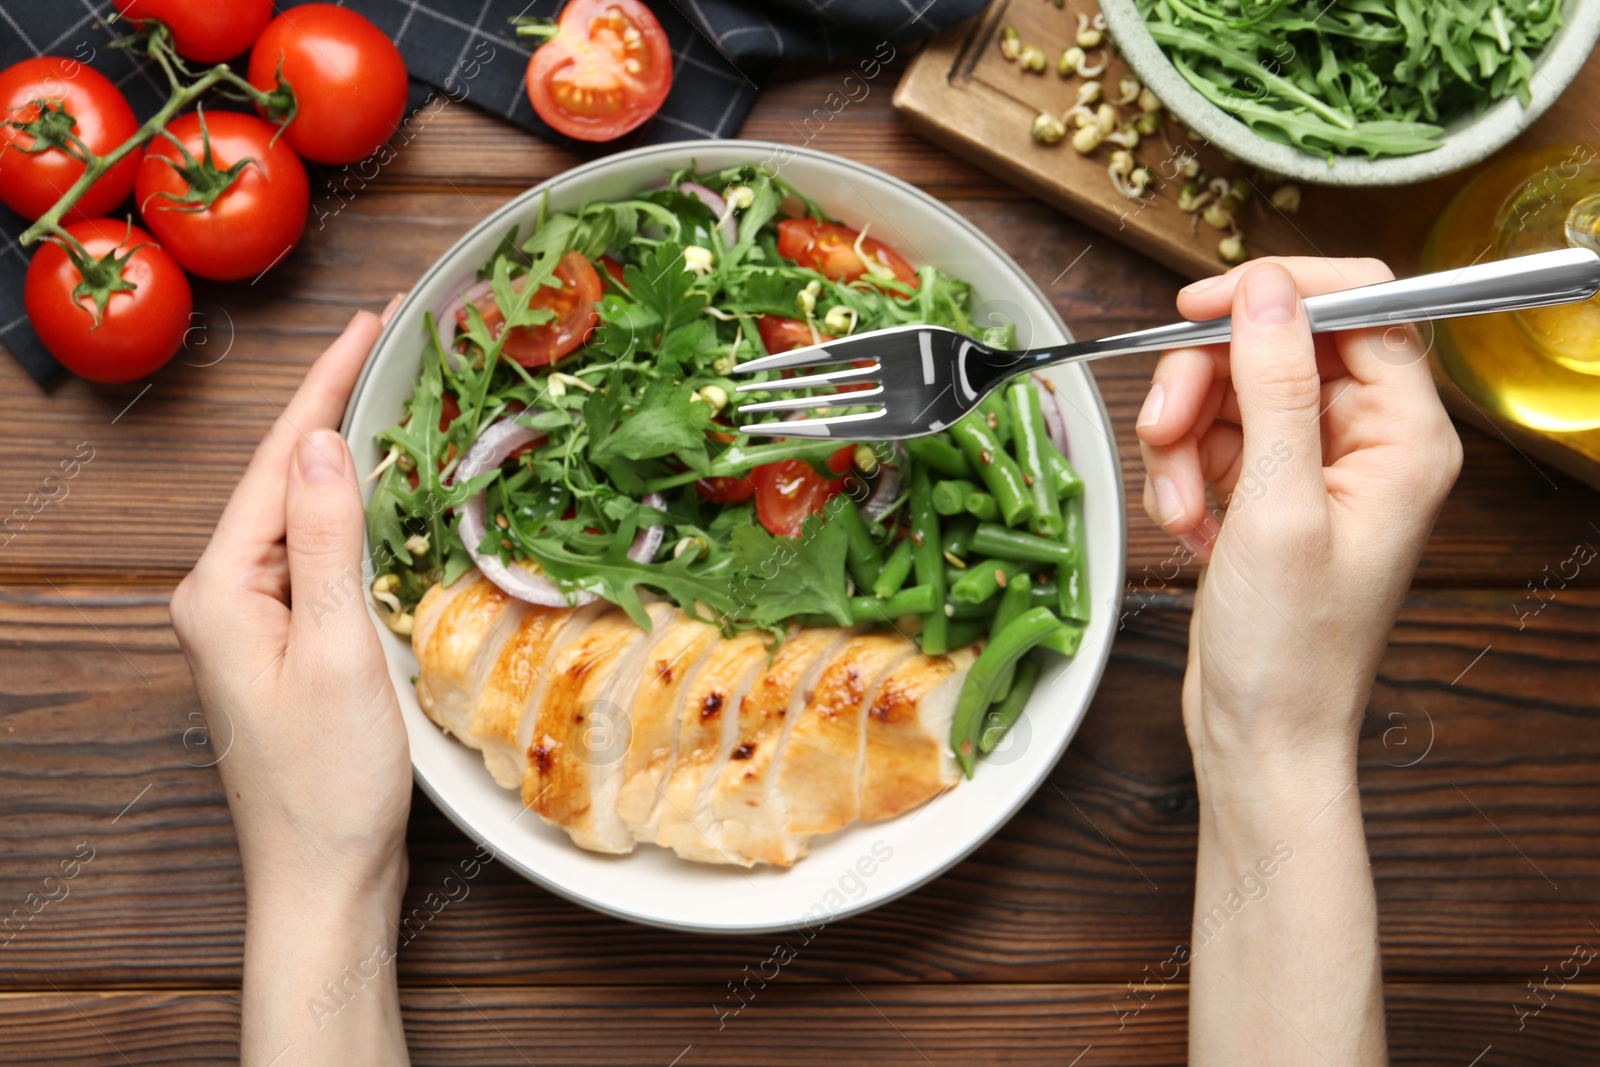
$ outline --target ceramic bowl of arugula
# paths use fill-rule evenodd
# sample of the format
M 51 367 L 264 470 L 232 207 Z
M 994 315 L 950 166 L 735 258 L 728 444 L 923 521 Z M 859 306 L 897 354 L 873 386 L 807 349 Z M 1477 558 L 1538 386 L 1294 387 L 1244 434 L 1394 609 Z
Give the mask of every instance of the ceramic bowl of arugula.
M 666 849 L 642 848 L 621 858 L 584 851 L 525 811 L 516 793 L 497 788 L 478 755 L 437 729 L 419 707 L 412 681 L 419 668 L 408 639 L 390 632 L 368 596 L 406 723 L 416 779 L 444 813 L 495 856 L 538 885 L 609 915 L 663 927 L 709 932 L 744 933 L 819 926 L 892 900 L 938 876 L 982 844 L 1028 800 L 1058 761 L 1082 720 L 1110 654 L 1124 579 L 1125 523 L 1120 468 L 1105 409 L 1091 375 L 1079 365 L 1048 372 L 1065 422 L 1071 460 L 1082 480 L 1092 615 L 1077 655 L 1046 668 L 1008 744 L 981 763 L 975 776 L 904 817 L 850 827 L 814 841 L 809 855 L 791 868 L 742 869 L 685 862 Z M 1007 326 L 1020 346 L 1067 341 L 1068 333 L 1046 297 L 1016 263 L 961 215 L 912 186 L 842 157 L 767 142 L 702 141 L 640 148 L 577 167 L 518 196 L 471 230 L 418 281 L 382 333 L 347 410 L 344 429 L 363 479 L 385 459 L 379 436 L 402 416 L 424 366 L 425 323 L 447 311 L 485 263 L 493 263 L 511 233 L 524 241 L 546 219 L 590 205 L 624 200 L 661 185 L 675 171 L 705 173 L 747 164 L 762 164 L 836 220 L 870 232 L 899 249 L 914 267 L 925 265 L 970 284 L 970 317 L 985 326 Z
M 1600 35 L 1600 0 L 1400 0 L 1376 6 L 1357 0 L 1191 0 L 1180 7 L 1166 0 L 1102 0 L 1101 6 L 1117 48 L 1146 86 L 1201 140 L 1266 171 L 1311 183 L 1352 186 L 1403 185 L 1435 178 L 1482 160 L 1514 139 L 1548 108 L 1581 70 Z

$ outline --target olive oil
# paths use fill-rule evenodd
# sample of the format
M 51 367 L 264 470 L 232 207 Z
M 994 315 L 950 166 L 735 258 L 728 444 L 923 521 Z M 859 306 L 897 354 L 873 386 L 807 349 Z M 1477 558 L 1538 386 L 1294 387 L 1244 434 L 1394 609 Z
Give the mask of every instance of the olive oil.
M 1434 338 L 1439 365 L 1465 395 L 1486 412 L 1541 431 L 1561 433 L 1600 428 L 1600 301 L 1600 297 L 1583 303 L 1436 322 Z M 1595 246 L 1600 237 L 1600 150 L 1590 145 L 1553 145 L 1517 153 L 1489 166 L 1458 193 L 1438 219 L 1423 255 L 1423 271 L 1446 270 L 1471 263 L 1567 247 L 1570 242 Z

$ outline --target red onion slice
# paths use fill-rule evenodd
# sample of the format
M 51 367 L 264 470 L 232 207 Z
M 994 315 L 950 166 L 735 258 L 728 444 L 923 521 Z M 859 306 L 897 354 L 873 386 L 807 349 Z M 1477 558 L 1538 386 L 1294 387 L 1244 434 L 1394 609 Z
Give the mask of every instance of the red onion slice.
M 442 309 L 438 320 L 445 342 L 448 344 L 459 330 L 458 315 L 469 301 L 474 302 L 482 296 L 492 291 L 492 281 L 484 280 L 459 289 L 455 298 Z
M 480 493 L 461 506 L 459 534 L 466 549 L 481 573 L 511 597 L 544 606 L 580 606 L 599 599 L 596 594 L 587 592 L 567 593 L 555 583 L 517 563 L 507 566 L 498 556 L 480 552 L 486 529 L 486 493 Z M 451 481 L 473 477 L 496 468 L 521 446 L 548 438 L 548 432 L 527 427 L 508 417 L 499 420 L 484 429 L 463 455 L 451 477 Z
M 627 554 L 628 558 L 638 563 L 647 564 L 653 561 L 663 542 L 664 536 L 664 526 L 659 524 L 639 530 Z M 648 493 L 640 501 L 646 506 L 662 510 L 666 507 L 666 499 L 660 493 Z
M 1040 374 L 1036 373 L 1031 376 L 1034 384 L 1041 397 L 1041 408 L 1048 436 L 1057 449 L 1066 457 L 1069 453 L 1069 443 L 1067 438 L 1065 412 L 1060 398 Z
M 870 494 L 860 507 L 861 513 L 870 521 L 877 521 L 885 515 L 900 495 L 901 479 L 899 467 L 891 464 L 880 464 L 878 476 Z
M 720 230 L 726 247 L 731 248 L 737 243 L 739 234 L 737 221 L 729 210 L 726 200 L 720 195 L 704 185 L 692 182 L 685 182 L 680 185 L 680 190 L 694 196 L 707 206 L 720 223 Z

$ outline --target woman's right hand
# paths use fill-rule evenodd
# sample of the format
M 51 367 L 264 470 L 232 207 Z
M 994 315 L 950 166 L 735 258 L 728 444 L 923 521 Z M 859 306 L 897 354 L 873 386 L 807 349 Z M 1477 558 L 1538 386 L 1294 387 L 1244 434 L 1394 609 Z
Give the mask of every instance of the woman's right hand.
M 1195 756 L 1328 750 L 1353 769 L 1354 745 L 1367 697 L 1399 606 L 1437 514 L 1461 466 L 1461 445 L 1432 384 L 1425 349 L 1413 328 L 1366 329 L 1312 337 L 1300 297 L 1390 280 L 1390 271 L 1376 260 L 1257 260 L 1182 290 L 1178 309 L 1191 320 L 1233 314 L 1232 345 L 1166 352 L 1137 425 L 1147 474 L 1143 503 L 1153 518 L 1208 565 L 1197 593 L 1184 694 L 1185 721 Z M 1207 485 L 1228 508 L 1219 527 L 1206 503 Z

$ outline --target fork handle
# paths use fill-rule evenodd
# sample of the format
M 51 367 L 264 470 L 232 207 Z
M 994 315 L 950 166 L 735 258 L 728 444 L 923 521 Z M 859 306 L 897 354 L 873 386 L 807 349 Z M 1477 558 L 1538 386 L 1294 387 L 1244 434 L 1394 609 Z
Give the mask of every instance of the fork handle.
M 1303 302 L 1312 332 L 1319 333 L 1507 311 L 1585 300 L 1600 292 L 1600 255 L 1586 248 L 1569 248 L 1491 262 L 1305 298 Z M 1177 323 L 1088 342 L 1043 363 L 1052 364 L 1172 348 L 1226 342 L 1231 338 L 1231 316 L 1202 321 Z

